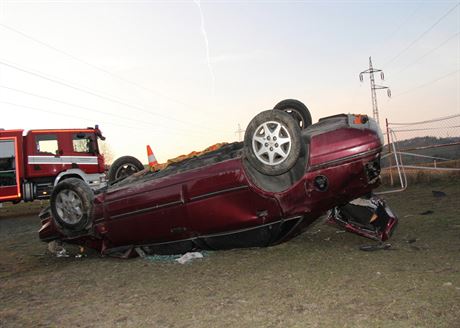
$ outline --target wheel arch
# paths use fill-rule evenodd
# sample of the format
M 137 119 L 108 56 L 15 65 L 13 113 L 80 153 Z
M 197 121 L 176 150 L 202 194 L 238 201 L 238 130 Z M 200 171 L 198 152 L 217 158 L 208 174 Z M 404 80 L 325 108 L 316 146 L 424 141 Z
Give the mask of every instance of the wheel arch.
M 87 181 L 86 176 L 87 176 L 85 172 L 84 172 L 80 169 L 69 169 L 58 174 L 54 181 L 53 186 L 54 187 L 60 182 L 66 179 L 71 178 L 78 178 L 86 182 Z

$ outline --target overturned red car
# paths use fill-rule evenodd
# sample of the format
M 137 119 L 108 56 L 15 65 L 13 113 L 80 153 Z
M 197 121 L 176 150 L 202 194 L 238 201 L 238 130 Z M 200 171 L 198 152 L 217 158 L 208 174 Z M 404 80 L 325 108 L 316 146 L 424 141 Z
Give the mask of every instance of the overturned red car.
M 60 182 L 53 191 L 49 208 L 41 213 L 42 225 L 39 234 L 42 241 L 49 242 L 54 240 L 83 245 L 97 249 L 104 254 L 129 253 L 136 249 L 149 254 L 178 254 L 197 249 L 224 249 L 273 245 L 287 240 L 305 231 L 311 223 L 329 211 L 329 221 L 344 229 L 378 241 L 384 241 L 389 238 L 397 223 L 397 219 L 382 200 L 371 193 L 380 184 L 380 156 L 383 145 L 383 135 L 374 120 L 364 115 L 341 114 L 320 119 L 318 123 L 311 125 L 311 117 L 306 105 L 296 100 L 284 100 L 276 105 L 274 109 L 261 112 L 253 118 L 246 129 L 244 142 L 227 144 L 217 150 L 173 164 L 157 172 L 144 171 L 118 180 L 108 186 L 94 192 L 80 180 L 72 178 Z

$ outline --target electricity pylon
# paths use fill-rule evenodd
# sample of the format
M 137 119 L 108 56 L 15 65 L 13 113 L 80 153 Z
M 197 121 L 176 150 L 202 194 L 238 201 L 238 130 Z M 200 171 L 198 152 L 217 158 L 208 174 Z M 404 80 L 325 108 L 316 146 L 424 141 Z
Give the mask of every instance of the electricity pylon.
M 241 137 L 243 132 L 244 132 L 246 131 L 242 129 L 239 123 L 238 126 L 238 130 L 234 132 L 238 134 L 238 141 L 241 141 L 242 139 Z
M 374 90 L 381 89 L 387 89 L 387 93 L 388 97 L 391 97 L 391 91 L 388 86 L 376 85 L 375 82 L 374 73 L 379 72 L 380 72 L 381 81 L 382 80 L 384 80 L 384 74 L 382 70 L 373 68 L 371 57 L 369 57 L 369 69 L 362 71 L 359 75 L 360 81 L 363 82 L 363 74 L 369 74 L 370 78 L 371 93 L 373 110 L 373 116 L 375 120 L 379 123 L 379 116 L 378 109 L 376 91 Z

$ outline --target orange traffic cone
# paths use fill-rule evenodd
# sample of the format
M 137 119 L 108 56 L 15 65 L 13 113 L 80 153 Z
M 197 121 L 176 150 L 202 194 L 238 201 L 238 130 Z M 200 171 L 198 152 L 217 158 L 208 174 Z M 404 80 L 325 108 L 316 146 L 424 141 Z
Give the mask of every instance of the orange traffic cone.
M 156 159 L 150 146 L 151 145 L 147 145 L 147 151 L 149 166 L 153 171 L 155 167 L 158 163 Z

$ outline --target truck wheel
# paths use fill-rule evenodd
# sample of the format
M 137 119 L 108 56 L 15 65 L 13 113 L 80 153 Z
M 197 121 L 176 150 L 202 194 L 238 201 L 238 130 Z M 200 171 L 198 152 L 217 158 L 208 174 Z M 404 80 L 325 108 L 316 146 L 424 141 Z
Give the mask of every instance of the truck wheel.
M 269 110 L 260 113 L 253 118 L 246 129 L 244 143 L 244 152 L 245 156 L 251 165 L 258 171 L 263 174 L 272 176 L 283 174 L 293 167 L 298 159 L 300 154 L 302 139 L 301 141 L 300 129 L 296 121 L 289 114 L 282 111 Z
M 129 176 L 144 169 L 143 164 L 139 160 L 134 157 L 130 156 L 123 156 L 114 161 L 109 170 L 108 177 L 110 182 Z
M 305 129 L 312 124 L 312 120 L 310 112 L 305 104 L 304 104 L 298 100 L 292 99 L 287 99 L 278 103 L 273 109 L 280 110 L 286 112 L 292 116 L 298 123 L 301 129 Z
M 90 220 L 93 207 L 94 194 L 90 187 L 82 180 L 77 178 L 69 178 L 57 184 L 52 193 L 50 201 L 51 209 L 54 219 L 59 226 L 74 231 L 80 231 L 85 230 Z

